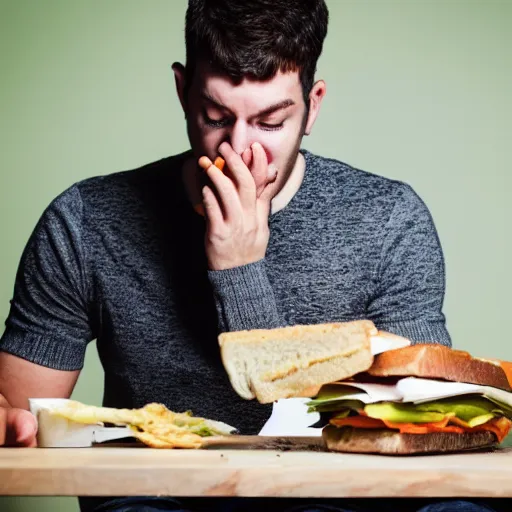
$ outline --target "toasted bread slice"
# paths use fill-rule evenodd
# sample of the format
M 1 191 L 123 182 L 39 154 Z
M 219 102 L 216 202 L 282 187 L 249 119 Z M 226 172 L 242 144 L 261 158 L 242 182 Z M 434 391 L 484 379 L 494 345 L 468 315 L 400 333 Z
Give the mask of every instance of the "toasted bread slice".
M 405 455 L 431 453 L 444 453 L 492 447 L 498 444 L 497 436 L 489 431 L 482 431 L 466 433 L 439 433 L 417 434 L 402 434 L 396 430 L 384 429 L 367 429 L 348 427 L 340 428 L 330 425 L 323 429 L 322 436 L 329 450 L 338 452 L 369 453 L 393 455 Z
M 448 347 L 436 344 L 419 344 L 403 348 L 388 351 L 376 356 L 373 364 L 367 373 L 377 377 L 404 376 L 412 376 L 491 386 L 512 392 L 512 364 L 503 362 L 483 359 L 471 356 L 468 352 L 452 349 Z
M 366 320 L 349 322 L 287 327 L 274 329 L 231 332 L 220 334 L 219 339 L 222 360 L 233 388 L 243 399 L 256 399 L 261 403 L 269 403 L 279 399 L 304 396 L 315 396 L 322 385 L 336 381 L 346 379 L 369 368 L 374 360 L 371 351 L 371 336 L 375 336 L 378 332 L 373 322 Z

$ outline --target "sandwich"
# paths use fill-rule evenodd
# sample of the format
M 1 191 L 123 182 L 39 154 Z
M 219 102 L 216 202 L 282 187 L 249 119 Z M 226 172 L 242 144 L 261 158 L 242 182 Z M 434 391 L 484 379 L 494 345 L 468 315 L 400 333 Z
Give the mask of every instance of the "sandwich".
M 369 369 L 344 382 L 331 383 L 322 387 L 314 398 L 307 403 L 310 412 L 319 412 L 322 420 L 315 426 L 322 427 L 322 435 L 328 450 L 340 452 L 395 454 L 440 453 L 493 447 L 502 442 L 512 428 L 512 364 L 506 362 L 472 357 L 469 353 L 434 344 L 421 344 L 384 352 L 377 356 Z
M 393 347 L 409 346 L 410 340 L 378 331 L 373 322 L 366 320 L 348 322 L 290 326 L 272 329 L 262 329 L 222 333 L 218 339 L 223 364 L 234 390 L 243 398 L 249 400 L 256 398 L 261 403 L 269 403 L 282 399 L 300 397 L 313 397 L 318 393 L 322 385 L 349 378 L 359 373 L 367 371 L 372 365 L 375 353 Z
M 412 345 L 407 339 L 380 331 L 368 319 L 349 322 L 312 325 L 299 325 L 274 329 L 224 333 L 219 336 L 221 358 L 234 390 L 246 400 L 256 399 L 261 403 L 274 403 L 274 415 L 286 399 L 296 399 L 295 414 L 315 413 L 318 422 L 296 417 L 297 422 L 320 428 L 326 446 L 330 451 L 387 454 L 441 453 L 491 447 L 502 443 L 512 427 L 512 363 L 474 357 L 466 352 L 435 344 Z M 273 429 L 279 421 L 273 420 Z

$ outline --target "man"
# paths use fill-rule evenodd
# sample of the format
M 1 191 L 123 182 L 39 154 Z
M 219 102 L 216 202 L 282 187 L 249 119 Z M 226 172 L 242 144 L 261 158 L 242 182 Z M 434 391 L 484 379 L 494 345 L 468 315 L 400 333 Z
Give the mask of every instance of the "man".
M 270 414 L 270 407 L 241 400 L 232 390 L 220 360 L 216 339 L 218 332 L 369 318 L 379 327 L 421 342 L 428 341 L 451 345 L 443 314 L 444 268 L 441 247 L 428 209 L 409 186 L 356 170 L 344 164 L 300 150 L 302 138 L 312 130 L 326 92 L 325 82 L 313 79 L 327 29 L 328 12 L 324 0 L 190 0 L 186 21 L 187 65 L 174 65 L 177 90 L 187 121 L 191 151 L 159 161 L 137 170 L 86 180 L 64 191 L 44 212 L 25 249 L 16 279 L 14 295 L 0 346 L 0 392 L 3 396 L 3 425 L 7 444 L 35 445 L 36 422 L 26 409 L 28 397 L 69 397 L 79 375 L 88 341 L 97 339 L 99 355 L 105 371 L 104 406 L 138 408 L 151 401 L 236 425 L 242 433 L 257 434 Z M 212 510 L 213 502 L 142 499 L 82 501 L 83 510 L 175 510 L 185 507 Z M 226 160 L 225 172 L 210 164 L 219 154 Z M 238 504 L 230 500 L 221 505 L 223 511 Z M 292 504 L 274 502 L 279 511 Z M 250 504 L 242 502 L 239 510 L 248 510 Z

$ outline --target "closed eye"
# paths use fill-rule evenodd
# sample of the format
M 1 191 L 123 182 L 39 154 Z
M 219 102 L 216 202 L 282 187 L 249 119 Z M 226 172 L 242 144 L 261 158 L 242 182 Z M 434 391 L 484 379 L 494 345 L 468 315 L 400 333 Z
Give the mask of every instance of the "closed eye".
M 268 131 L 274 131 L 283 128 L 284 122 L 283 122 L 276 124 L 266 123 L 260 122 L 259 124 L 262 129 Z
M 205 113 L 204 118 L 205 124 L 210 127 L 215 128 L 222 128 L 228 126 L 230 122 L 229 118 L 224 118 L 216 120 L 209 118 Z
M 203 116 L 205 124 L 210 127 L 216 129 L 223 128 L 230 125 L 233 121 L 228 117 L 218 119 L 214 119 L 209 117 L 206 112 L 203 112 Z M 258 124 L 261 129 L 267 131 L 274 131 L 282 129 L 284 124 L 284 120 L 280 123 L 271 123 L 259 122 Z

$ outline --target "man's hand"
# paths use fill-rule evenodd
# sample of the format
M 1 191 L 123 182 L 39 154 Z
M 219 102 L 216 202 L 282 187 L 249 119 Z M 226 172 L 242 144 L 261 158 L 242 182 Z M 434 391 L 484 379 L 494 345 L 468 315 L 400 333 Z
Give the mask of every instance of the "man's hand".
M 36 447 L 37 420 L 29 411 L 22 409 L 12 408 L 4 397 L 0 394 L 0 446 L 17 446 Z
M 269 168 L 265 151 L 259 143 L 252 144 L 252 154 L 246 150 L 241 157 L 227 143 L 223 143 L 218 149 L 225 161 L 230 174 L 224 173 L 204 157 L 200 161 L 212 183 L 212 187 L 206 186 L 203 190 L 203 199 L 207 221 L 207 230 L 205 240 L 205 245 L 209 268 L 213 270 L 223 270 L 249 264 L 264 258 L 269 240 L 269 232 L 268 221 L 270 209 L 271 191 L 268 184 L 275 181 L 276 173 Z

